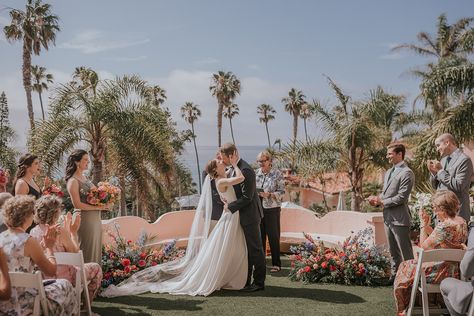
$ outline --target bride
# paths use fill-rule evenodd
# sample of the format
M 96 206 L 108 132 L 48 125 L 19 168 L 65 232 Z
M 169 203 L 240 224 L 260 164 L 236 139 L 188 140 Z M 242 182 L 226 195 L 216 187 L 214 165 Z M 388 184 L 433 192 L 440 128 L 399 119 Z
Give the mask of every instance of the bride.
M 210 182 L 210 177 L 214 178 L 218 192 L 226 205 L 237 199 L 232 186 L 243 182 L 244 177 L 237 165 L 238 156 L 234 155 L 231 162 L 236 173 L 234 177 L 226 178 L 225 166 L 223 162 L 217 159 L 209 161 L 206 167 L 208 175 L 205 180 L 204 186 L 195 215 L 189 238 L 186 254 L 183 258 L 174 261 L 151 267 L 136 273 L 126 280 L 116 286 L 110 285 L 100 296 L 110 297 L 139 294 L 147 292 L 194 296 L 199 295 L 207 296 L 216 290 L 225 289 L 239 290 L 243 288 L 246 282 L 248 269 L 247 249 L 244 234 L 239 222 L 239 212 L 232 213 L 225 207 L 223 214 L 214 228 L 210 233 L 210 225 L 212 209 L 212 198 Z

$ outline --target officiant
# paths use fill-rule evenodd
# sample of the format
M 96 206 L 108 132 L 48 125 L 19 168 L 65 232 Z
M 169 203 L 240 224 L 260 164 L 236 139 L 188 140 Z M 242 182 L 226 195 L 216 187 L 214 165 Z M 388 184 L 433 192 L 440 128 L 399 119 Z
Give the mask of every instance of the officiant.
M 281 205 L 281 201 L 285 191 L 285 186 L 282 173 L 277 169 L 272 166 L 272 155 L 267 151 L 261 151 L 257 157 L 257 162 L 260 166 L 256 172 L 256 187 L 262 203 L 264 214 L 261 224 L 261 229 L 262 243 L 265 248 L 266 242 L 266 238 L 268 237 L 272 259 L 272 267 L 271 272 L 278 272 L 281 270 L 280 249 L 280 227 Z

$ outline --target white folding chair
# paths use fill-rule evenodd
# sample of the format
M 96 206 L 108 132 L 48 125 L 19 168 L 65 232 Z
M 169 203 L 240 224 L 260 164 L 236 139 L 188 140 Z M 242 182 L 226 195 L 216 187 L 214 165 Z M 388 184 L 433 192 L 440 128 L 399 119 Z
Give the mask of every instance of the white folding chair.
M 455 262 L 460 262 L 464 256 L 465 250 L 457 249 L 437 249 L 424 251 L 422 248 L 418 248 L 418 252 L 417 265 L 411 295 L 407 316 L 411 316 L 414 311 L 414 302 L 418 291 L 420 291 L 422 296 L 422 307 L 423 315 L 425 316 L 429 315 L 428 293 L 440 293 L 440 284 L 429 284 L 426 280 L 425 268 L 423 267 L 423 263 L 448 261 Z M 439 309 L 435 312 L 441 312 Z
M 49 314 L 48 310 L 47 305 L 46 297 L 42 281 L 42 276 L 40 270 L 35 273 L 13 272 L 9 272 L 9 274 L 11 285 L 13 291 L 12 295 L 17 295 L 16 288 L 29 288 L 38 290 L 38 296 L 37 294 L 34 301 L 33 316 L 38 316 L 41 314 L 40 311 L 41 308 L 43 315 L 48 316 Z M 19 305 L 18 300 L 16 308 L 18 314 L 21 315 L 21 308 Z
M 61 265 L 71 265 L 76 267 L 75 289 L 76 293 L 76 297 L 78 304 L 78 309 L 77 314 L 79 315 L 82 311 L 86 312 L 88 316 L 92 315 L 90 300 L 89 301 L 88 283 L 85 272 L 83 256 L 82 249 L 77 253 L 61 252 L 57 252 L 54 254 L 56 259 L 56 264 Z M 85 310 L 81 310 L 81 298 L 83 293 L 84 295 L 84 304 Z

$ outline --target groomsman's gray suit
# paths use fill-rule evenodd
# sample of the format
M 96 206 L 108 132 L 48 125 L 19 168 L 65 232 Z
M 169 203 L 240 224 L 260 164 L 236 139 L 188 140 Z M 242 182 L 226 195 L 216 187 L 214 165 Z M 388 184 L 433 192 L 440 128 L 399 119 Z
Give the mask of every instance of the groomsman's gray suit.
M 442 158 L 440 162 L 443 169 L 439 171 L 435 176 L 431 174 L 430 178 L 432 186 L 438 190 L 449 190 L 455 193 L 460 201 L 461 205 L 459 215 L 465 219 L 468 224 L 470 220 L 470 209 L 469 192 L 472 174 L 473 174 L 473 165 L 471 159 L 459 149 L 458 149 L 450 155 Z M 448 158 L 449 156 L 449 163 L 446 165 Z
M 381 196 L 383 203 L 383 213 L 385 228 L 389 245 L 389 250 L 393 260 L 392 272 L 395 274 L 400 263 L 406 260 L 413 259 L 413 251 L 409 233 L 411 218 L 408 206 L 408 201 L 414 182 L 414 174 L 404 161 L 403 161 L 388 170 L 385 175 L 383 188 Z
M 441 283 L 440 288 L 446 305 L 451 315 L 455 316 L 462 315 L 466 315 L 470 305 L 474 289 L 472 281 L 463 281 L 453 278 L 446 278 Z M 464 279 L 468 279 L 474 276 L 474 229 L 471 228 L 468 241 L 468 248 L 460 264 L 461 276 Z

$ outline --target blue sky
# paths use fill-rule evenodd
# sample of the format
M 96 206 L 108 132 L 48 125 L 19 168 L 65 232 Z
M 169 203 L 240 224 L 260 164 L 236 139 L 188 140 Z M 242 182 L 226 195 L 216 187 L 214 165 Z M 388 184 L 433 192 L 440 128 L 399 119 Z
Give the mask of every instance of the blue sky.
M 113 78 L 118 75 L 137 74 L 167 90 L 169 108 L 180 129 L 189 128 L 179 115 L 179 107 L 188 100 L 199 104 L 203 114 L 196 127 L 198 145 L 216 145 L 216 102 L 208 92 L 212 73 L 219 70 L 232 71 L 242 82 L 242 93 L 235 101 L 240 107 L 240 116 L 233 120 L 237 145 L 261 145 L 266 143 L 265 127 L 257 121 L 256 108 L 260 103 L 270 103 L 277 111 L 276 120 L 269 123 L 271 138 L 286 141 L 291 138 L 291 116 L 283 110 L 282 99 L 292 87 L 302 90 L 309 100 L 316 98 L 324 101 L 328 106 L 335 102 L 323 74 L 328 75 L 355 99 L 363 98 L 369 90 L 380 85 L 388 91 L 407 96 L 407 108 L 418 93 L 418 80 L 405 74 L 410 68 L 425 64 L 427 60 L 406 52 L 391 53 L 390 48 L 399 43 L 416 43 L 416 33 L 423 31 L 435 33 L 437 17 L 442 13 L 447 13 L 449 24 L 469 14 L 474 15 L 474 2 L 465 0 L 450 1 L 432 0 L 414 1 L 402 0 L 392 1 L 370 0 L 348 1 L 249 1 L 204 0 L 200 1 L 154 1 L 83 0 L 79 1 L 48 1 L 60 19 L 61 32 L 57 36 L 56 46 L 38 56 L 33 56 L 33 64 L 44 66 L 54 75 L 57 84 L 69 81 L 76 66 L 93 67 L 102 78 Z M 7 43 L 2 33 L 0 37 L 0 91 L 5 91 L 9 100 L 10 118 L 18 134 L 16 145 L 21 149 L 25 143 L 25 131 L 28 126 L 25 98 L 21 78 L 21 45 Z M 0 0 L 0 23 L 2 27 L 9 22 L 7 7 L 22 8 L 24 1 Z M 308 124 L 310 136 L 316 136 L 320 133 L 315 121 Z M 228 121 L 224 121 L 223 140 L 230 140 Z M 40 117 L 38 96 L 33 94 L 36 118 Z M 300 121 L 299 137 L 304 137 Z

